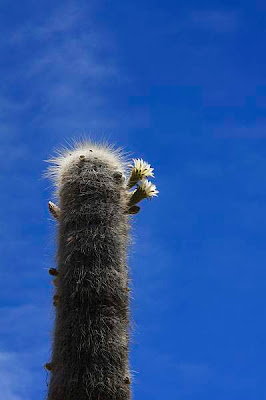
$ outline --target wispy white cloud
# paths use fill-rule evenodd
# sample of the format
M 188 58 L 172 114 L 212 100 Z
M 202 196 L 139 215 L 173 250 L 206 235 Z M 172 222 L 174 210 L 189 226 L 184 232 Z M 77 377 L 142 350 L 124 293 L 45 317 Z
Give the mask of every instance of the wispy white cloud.
M 187 34 L 198 32 L 199 33 L 214 33 L 220 35 L 231 34 L 237 31 L 240 27 L 242 23 L 241 15 L 238 10 L 231 10 L 229 11 L 212 8 L 203 10 L 201 9 L 190 9 L 182 11 L 175 15 L 175 14 L 168 15 L 167 24 L 163 24 L 158 21 L 158 23 L 152 27 L 152 31 L 153 35 L 178 35 L 181 45 L 183 42 L 187 46 L 193 47 L 193 42 L 184 40 Z M 197 40 L 195 47 L 199 45 Z M 207 44 L 210 44 L 210 39 Z
M 24 154 L 32 164 L 50 156 L 51 148 L 66 143 L 71 138 L 79 139 L 86 136 L 99 140 L 104 139 L 112 141 L 111 137 L 114 132 L 126 139 L 129 130 L 136 126 L 147 127 L 150 122 L 149 111 L 142 106 L 134 105 L 129 111 L 126 99 L 130 79 L 118 64 L 118 49 L 113 35 L 97 22 L 93 5 L 84 3 L 81 7 L 77 7 L 73 1 L 61 7 L 56 7 L 51 11 L 37 15 L 32 15 L 29 21 L 13 28 L 0 39 L 0 48 L 3 54 L 13 54 L 12 60 L 8 62 L 4 72 L 5 78 L 0 99 L 7 103 L 5 115 L 0 115 L 1 136 L 7 150 L 22 146 Z M 29 156 L 33 142 L 37 143 L 38 138 L 42 138 L 41 154 L 35 151 Z M 7 162 L 8 166 L 16 165 L 12 162 Z M 125 97 L 125 102 L 121 97 L 121 92 Z M 49 150 L 45 147 L 46 142 Z
M 1 398 L 7 400 L 24 400 L 28 394 L 28 390 L 32 381 L 30 371 L 23 361 L 19 353 L 6 352 L 0 351 L 0 390 Z
M 235 31 L 239 26 L 239 20 L 238 16 L 235 12 L 229 11 L 225 11 L 215 10 L 209 9 L 211 10 L 197 10 L 190 13 L 186 22 L 187 26 L 190 25 L 191 28 L 195 28 L 212 31 L 219 33 L 229 33 Z
M 44 393 L 46 389 L 45 382 L 45 373 L 43 366 L 49 359 L 49 345 L 48 340 L 51 327 L 48 326 L 49 316 L 47 308 L 29 304 L 24 304 L 17 306 L 0 307 L 1 328 L 0 331 L 0 398 L 7 400 L 21 400 L 37 398 Z M 50 325 L 52 321 L 52 317 L 50 315 Z
M 34 332 L 34 326 L 44 327 L 44 319 L 43 315 L 47 313 L 44 308 L 42 309 L 36 305 L 28 304 L 23 304 L 16 306 L 12 306 L 0 307 L 1 327 L 0 334 L 5 334 L 9 336 L 15 333 L 20 332 L 20 339 L 25 339 L 24 335 L 29 336 L 35 336 Z M 28 343 L 29 342 L 25 342 L 24 349 Z
M 15 43 L 20 43 L 26 40 L 44 40 L 44 39 L 48 40 L 54 34 L 60 33 L 64 33 L 72 29 L 81 17 L 81 13 L 79 9 L 73 6 L 65 6 L 61 8 L 56 10 L 54 14 L 50 15 L 44 20 L 38 22 L 37 20 L 35 25 L 33 25 L 31 20 L 31 22 L 26 24 L 18 30 L 12 33 L 10 37 L 10 42 Z
M 120 70 L 116 61 L 116 50 L 115 42 L 110 32 L 106 32 L 96 24 L 89 6 L 83 6 L 82 10 L 71 4 L 54 10 L 51 15 L 45 16 L 38 20 L 33 17 L 31 21 L 12 32 L 11 37 L 0 44 L 7 50 L 15 54 L 21 54 L 19 62 L 19 68 L 12 68 L 6 73 L 5 82 L 8 87 L 19 87 L 23 94 L 23 100 L 19 106 L 23 107 L 24 115 L 30 115 L 29 128 L 36 130 L 44 128 L 48 137 L 51 133 L 50 129 L 66 136 L 70 133 L 99 130 L 104 133 L 108 128 L 112 129 L 119 124 L 115 114 L 115 105 L 111 97 L 115 86 L 127 82 L 128 78 Z M 132 125 L 136 119 L 141 118 L 147 119 L 147 115 L 131 115 L 130 119 L 123 116 L 124 112 L 120 108 L 119 115 L 123 122 Z M 10 128 L 16 130 L 20 126 L 19 116 L 14 109 L 9 122 Z M 9 103 L 14 101 L 10 98 Z

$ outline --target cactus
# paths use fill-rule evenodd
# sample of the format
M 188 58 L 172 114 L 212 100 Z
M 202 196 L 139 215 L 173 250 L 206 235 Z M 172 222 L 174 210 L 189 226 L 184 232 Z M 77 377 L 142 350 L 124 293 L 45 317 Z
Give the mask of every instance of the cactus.
M 129 353 L 129 277 L 127 263 L 127 248 L 129 241 L 130 223 L 130 214 L 136 214 L 141 209 L 135 204 L 144 198 L 150 198 L 157 195 L 156 187 L 143 178 L 153 175 L 151 167 L 142 160 L 135 160 L 127 182 L 125 175 L 125 162 L 120 152 L 108 146 L 85 143 L 76 146 L 72 151 L 65 150 L 52 160 L 48 172 L 55 182 L 59 206 L 49 201 L 49 210 L 58 223 L 57 268 L 50 268 L 49 272 L 54 278 L 55 291 L 53 302 L 56 312 L 51 361 L 45 364 L 45 368 L 51 373 L 47 400 L 129 400 L 131 396 L 130 385 L 131 381 L 128 357 Z M 136 189 L 128 191 L 140 181 Z

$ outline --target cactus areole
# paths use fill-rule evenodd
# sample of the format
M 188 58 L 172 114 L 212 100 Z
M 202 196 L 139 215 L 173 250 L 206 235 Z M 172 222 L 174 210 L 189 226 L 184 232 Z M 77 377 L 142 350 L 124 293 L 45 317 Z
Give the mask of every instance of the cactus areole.
M 129 224 L 131 216 L 141 209 L 135 204 L 145 198 L 151 198 L 158 193 L 155 186 L 145 178 L 153 175 L 150 165 L 139 159 L 135 160 L 127 179 L 124 159 L 120 152 L 108 146 L 89 143 L 83 143 L 70 150 L 65 150 L 50 162 L 49 174 L 55 182 L 58 204 L 49 201 L 49 210 L 58 223 L 57 232 L 58 236 L 57 243 L 56 267 L 49 270 L 54 279 L 54 291 L 53 304 L 55 308 L 55 324 L 54 328 L 51 360 L 44 365 L 50 374 L 47 400 L 129 400 L 131 396 L 131 381 L 129 363 L 129 279 L 127 263 L 127 248 L 129 240 Z M 132 190 L 133 183 L 137 186 Z

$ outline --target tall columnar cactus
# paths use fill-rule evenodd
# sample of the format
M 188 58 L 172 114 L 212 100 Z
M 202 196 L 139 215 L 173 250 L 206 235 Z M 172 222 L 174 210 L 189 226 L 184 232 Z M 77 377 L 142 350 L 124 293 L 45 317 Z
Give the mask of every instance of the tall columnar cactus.
M 130 376 L 128 359 L 129 347 L 129 278 L 126 260 L 129 237 L 129 222 L 130 214 L 135 214 L 140 210 L 136 203 L 145 198 L 151 198 L 158 193 L 155 186 L 146 180 L 146 176 L 153 176 L 153 169 L 141 159 L 134 160 L 127 181 L 125 175 L 125 163 L 119 151 L 107 146 L 87 143 L 76 146 L 73 150 L 61 152 L 52 162 L 48 170 L 56 185 L 59 205 L 49 202 L 49 209 L 58 222 L 57 268 L 52 268 L 48 271 L 54 276 L 55 291 L 53 303 L 56 308 L 56 316 L 53 336 L 52 359 L 45 366 L 51 373 L 47 400 L 130 400 Z

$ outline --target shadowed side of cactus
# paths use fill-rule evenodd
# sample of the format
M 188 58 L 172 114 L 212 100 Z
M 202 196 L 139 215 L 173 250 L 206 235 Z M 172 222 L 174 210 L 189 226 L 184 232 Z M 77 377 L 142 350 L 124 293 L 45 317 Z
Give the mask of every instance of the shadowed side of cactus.
M 58 221 L 58 235 L 57 268 L 51 268 L 49 272 L 55 277 L 55 288 L 54 303 L 56 314 L 51 362 L 47 363 L 46 367 L 51 373 L 47 400 L 129 400 L 131 396 L 128 358 L 129 348 L 129 310 L 128 271 L 126 260 L 129 230 L 129 214 L 136 214 L 140 208 L 134 204 L 142 199 L 137 191 L 144 192 L 140 187 L 133 192 L 128 192 L 128 188 L 134 186 L 125 181 L 124 172 L 124 163 L 118 152 L 106 147 L 93 144 L 82 144 L 70 152 L 65 151 L 52 161 L 50 172 L 56 182 L 59 205 L 49 202 L 49 208 L 52 214 Z M 137 200 L 132 201 L 133 195 Z

